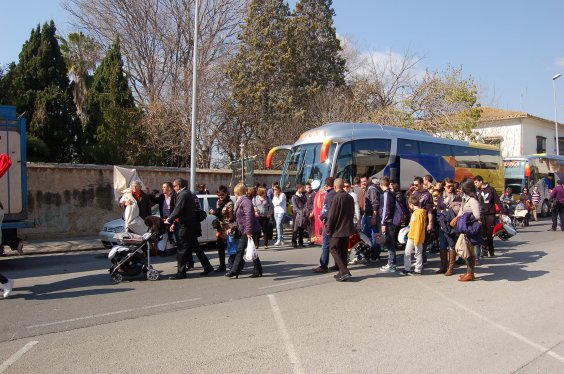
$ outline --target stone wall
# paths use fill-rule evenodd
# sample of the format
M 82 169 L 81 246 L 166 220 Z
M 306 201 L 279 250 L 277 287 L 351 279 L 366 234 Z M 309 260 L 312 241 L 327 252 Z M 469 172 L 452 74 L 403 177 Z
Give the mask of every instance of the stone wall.
M 35 221 L 35 228 L 19 230 L 19 235 L 25 239 L 35 239 L 58 238 L 96 235 L 106 221 L 121 217 L 122 211 L 114 199 L 113 188 L 113 165 L 91 165 L 28 163 L 27 169 L 28 185 L 28 219 Z M 135 167 L 144 183 L 151 189 L 160 189 L 162 182 L 171 181 L 177 176 L 190 180 L 189 169 L 181 168 L 147 167 Z M 206 184 L 212 194 L 220 184 L 230 184 L 231 170 L 205 169 L 198 169 L 196 182 Z M 269 183 L 280 178 L 280 171 L 254 171 L 255 183 Z

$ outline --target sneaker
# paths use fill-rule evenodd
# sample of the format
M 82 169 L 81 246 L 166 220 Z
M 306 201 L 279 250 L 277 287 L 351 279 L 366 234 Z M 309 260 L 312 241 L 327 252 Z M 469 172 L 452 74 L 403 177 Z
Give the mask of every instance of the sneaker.
M 404 276 L 406 276 L 410 274 L 410 271 L 403 269 L 405 270 L 403 270 L 399 273 Z
M 279 240 L 275 242 L 274 245 L 274 246 L 278 246 L 281 245 L 281 240 L 280 242 Z
M 388 264 L 386 265 L 381 267 L 380 270 L 383 272 L 392 273 L 396 271 L 396 267 L 394 265 L 390 265 Z
M 410 271 L 408 274 L 408 275 L 413 276 L 421 276 L 422 274 L 421 272 L 417 272 L 413 270 L 414 271 Z
M 2 283 L 3 293 L 3 298 L 8 298 L 10 295 L 11 294 L 14 282 L 14 280 L 10 279 L 9 279 L 7 283 L 3 284 Z

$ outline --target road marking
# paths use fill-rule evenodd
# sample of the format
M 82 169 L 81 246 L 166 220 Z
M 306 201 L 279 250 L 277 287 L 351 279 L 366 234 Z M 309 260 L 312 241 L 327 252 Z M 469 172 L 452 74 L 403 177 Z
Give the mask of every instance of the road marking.
M 260 287 L 258 288 L 259 290 L 263 289 L 267 289 L 279 287 L 287 285 L 295 284 L 305 282 L 321 279 L 332 277 L 334 275 L 327 275 L 325 276 L 319 276 L 307 277 L 307 278 L 294 281 L 285 282 L 283 283 L 278 283 L 274 285 Z
M 286 327 L 274 294 L 270 294 L 266 296 L 268 296 L 276 323 L 284 341 L 289 358 L 292 365 L 294 373 L 303 373 L 301 365 L 295 349 L 292 342 L 288 331 Z
M 27 329 L 31 329 L 36 328 L 49 326 L 79 321 L 109 316 L 143 310 L 146 310 L 165 306 L 169 306 L 194 301 L 200 300 L 202 298 L 193 298 L 191 299 L 183 300 L 166 303 L 145 306 L 137 308 L 127 309 L 104 313 L 79 317 L 71 319 L 40 324 L 34 325 L 26 326 Z
M 28 343 L 19 350 L 9 358 L 0 365 L 0 373 L 2 373 L 6 370 L 12 365 L 28 351 L 35 345 L 39 342 L 37 341 L 31 341 Z
M 544 354 L 545 353 L 559 361 L 564 363 L 564 357 L 556 353 L 550 349 L 543 346 L 534 342 L 522 335 L 500 324 L 477 312 L 456 301 L 445 295 L 426 285 L 419 281 L 422 286 L 426 288 L 440 296 L 444 299 L 458 307 L 463 310 L 488 323 L 500 330 L 522 342 L 538 350 Z

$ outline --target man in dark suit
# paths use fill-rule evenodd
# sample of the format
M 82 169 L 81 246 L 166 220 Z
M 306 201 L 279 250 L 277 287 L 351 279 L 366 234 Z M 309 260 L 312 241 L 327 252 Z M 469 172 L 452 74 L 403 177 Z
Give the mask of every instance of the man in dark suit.
M 197 238 L 202 235 L 200 222 L 196 215 L 196 207 L 194 199 L 191 192 L 187 188 L 187 180 L 180 178 L 174 180 L 173 187 L 176 192 L 176 204 L 173 210 L 165 222 L 167 224 L 171 224 L 171 231 L 178 230 L 179 241 L 177 251 L 177 262 L 178 268 L 177 273 L 170 279 L 186 279 L 187 264 L 192 257 L 192 252 L 195 252 L 202 265 L 204 270 L 200 275 L 206 275 L 214 270 L 204 252 L 199 246 Z
M 335 193 L 327 215 L 326 232 L 330 239 L 329 249 L 339 269 L 339 273 L 335 277 L 337 281 L 341 282 L 346 281 L 352 277 L 347 268 L 346 253 L 347 255 L 349 236 L 354 233 L 354 213 L 355 209 L 353 197 L 343 190 L 344 183 L 343 179 L 337 178 L 334 182 L 334 187 Z

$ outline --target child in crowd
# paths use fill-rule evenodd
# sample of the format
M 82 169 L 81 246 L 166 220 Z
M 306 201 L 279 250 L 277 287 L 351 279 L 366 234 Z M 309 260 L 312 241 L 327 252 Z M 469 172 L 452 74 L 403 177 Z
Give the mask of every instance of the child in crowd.
M 405 250 L 404 261 L 404 270 L 402 271 L 402 275 L 421 275 L 423 270 L 423 255 L 422 257 L 423 244 L 425 239 L 426 211 L 419 206 L 419 202 L 417 196 L 410 196 L 408 200 L 410 210 L 413 212 L 410 219 L 409 228 L 408 239 Z M 414 271 L 410 271 L 411 267 L 411 254 L 415 251 L 416 264 Z

